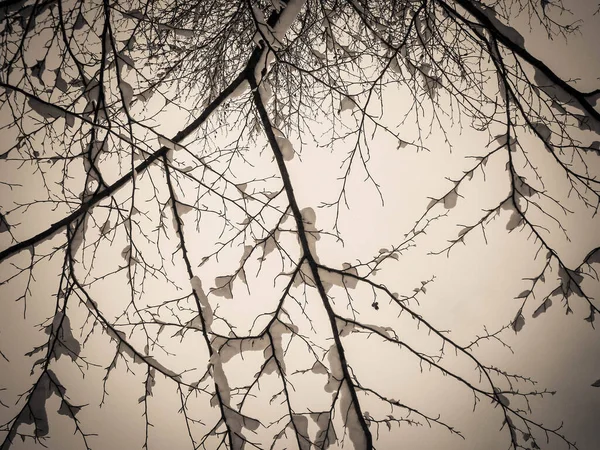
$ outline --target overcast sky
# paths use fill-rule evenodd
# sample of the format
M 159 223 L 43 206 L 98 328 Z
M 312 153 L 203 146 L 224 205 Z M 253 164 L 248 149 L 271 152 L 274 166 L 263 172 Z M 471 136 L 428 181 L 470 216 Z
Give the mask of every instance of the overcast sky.
M 322 206 L 335 201 L 340 191 L 343 160 L 350 141 L 340 141 L 332 151 L 319 145 L 327 132 L 326 119 L 316 112 L 309 129 L 304 130 L 302 151 L 287 163 L 298 204 L 321 232 L 315 246 L 320 263 L 341 269 L 345 263 L 357 265 L 400 243 L 432 200 L 444 195 L 453 181 L 473 166 L 473 157 L 488 154 L 488 135 L 466 125 L 462 128 L 446 119 L 444 137 L 436 127 L 422 139 L 427 151 L 401 146 L 380 130 L 372 135 L 369 174 L 378 184 L 381 196 L 359 167 L 348 176 L 347 201 L 339 210 Z M 486 172 L 474 172 L 472 182 L 461 185 L 453 208 L 438 204 L 428 217 L 444 215 L 393 259 L 388 259 L 370 279 L 408 297 L 415 288 L 427 287 L 407 304 L 439 330 L 450 330 L 449 337 L 463 345 L 511 323 L 521 304 L 517 297 L 543 269 L 545 261 L 538 253 L 539 245 L 526 227 L 507 230 L 511 212 L 505 210 L 486 226 L 485 235 L 478 229 L 448 253 L 442 251 L 464 226 L 473 223 L 509 191 L 502 154 L 490 157 Z M 531 300 L 524 309 L 525 324 L 518 333 L 505 329 L 501 341 L 485 340 L 473 353 L 486 364 L 536 381 L 520 383 L 520 390 L 557 391 L 530 400 L 532 418 L 550 428 L 558 428 L 582 450 L 600 449 L 600 389 L 590 386 L 600 378 L 600 341 L 598 333 L 585 321 L 590 307 L 575 298 L 570 305 L 574 314 L 565 315 L 565 304 L 558 300 L 544 313 L 532 319 L 538 304 Z M 151 423 L 149 449 L 188 448 L 189 439 L 181 409 L 181 393 L 173 381 L 158 373 L 148 401 L 139 401 L 146 388 L 146 365 L 133 362 L 127 350 L 104 385 L 104 376 L 116 353 L 116 343 L 90 321 L 85 299 L 74 298 L 67 309 L 73 338 L 81 344 L 79 366 L 66 352 L 52 365 L 73 405 L 87 405 L 76 415 L 85 431 L 99 435 L 88 438 L 93 449 L 141 448 L 146 430 L 144 413 Z M 377 337 L 355 332 L 344 336 L 347 357 L 361 383 L 460 430 L 465 440 L 438 425 L 380 424 L 376 448 L 380 450 L 410 449 L 501 450 L 510 446 L 500 409 L 484 399 L 474 411 L 474 394 L 458 381 L 421 365 L 412 354 Z M 0 389 L 0 423 L 7 421 L 23 406 L 18 397 L 36 380 L 30 368 L 39 355 L 23 356 L 48 339 L 43 322 L 54 314 L 63 261 L 60 254 L 39 263 L 32 276 L 11 277 L 29 264 L 32 253 L 23 251 L 2 262 L 0 293 L 0 352 Z M 278 275 L 294 269 L 272 254 L 263 262 L 253 256 L 245 267 L 246 285 L 237 279 L 230 299 L 225 293 L 208 295 L 212 331 L 227 335 L 234 326 L 239 334 L 254 333 L 266 323 L 289 279 Z M 582 21 L 580 34 L 570 36 L 569 44 L 547 40 L 539 30 L 529 30 L 517 20 L 513 25 L 526 39 L 526 48 L 565 78 L 579 78 L 579 90 L 600 88 L 600 18 L 594 1 L 564 2 Z M 82 256 L 81 276 L 86 282 L 102 276 L 88 288 L 98 308 L 125 333 L 132 332 L 119 315 L 136 322 L 125 271 L 111 273 L 124 266 L 128 244 L 122 227 Z M 545 236 L 570 269 L 577 268 L 591 249 L 600 246 L 600 218 L 569 195 L 566 182 L 554 174 L 547 152 L 526 133 L 517 139 L 527 148 L 541 147 L 536 163 L 551 181 L 549 190 L 574 213 L 559 216 L 569 239 L 555 226 Z M 401 340 L 427 354 L 439 351 L 442 341 L 382 297 L 374 297 L 372 287 L 360 284 L 351 292 L 352 306 L 343 287 L 334 285 L 328 292 L 338 314 L 384 330 L 394 330 Z M 137 235 L 140 253 L 155 263 L 162 260 L 168 279 L 148 275 L 138 302 L 162 321 L 186 323 L 196 317 L 191 299 L 172 309 L 151 307 L 178 296 L 188 296 L 193 289 L 174 236 L 163 235 L 160 245 L 148 245 L 140 231 Z M 233 235 L 217 214 L 204 213 L 201 218 L 186 210 L 183 216 L 192 265 L 206 292 L 218 286 L 216 277 L 233 274 L 250 240 L 239 240 L 224 249 L 220 259 L 201 260 Z M 197 329 L 178 335 L 176 327 L 153 325 L 148 333 L 161 336 L 160 344 L 144 349 L 146 341 L 139 330 L 127 335 L 132 345 L 190 383 L 198 382 L 210 361 L 204 340 Z M 283 333 L 286 369 L 293 388 L 289 398 L 299 411 L 326 410 L 332 394 L 324 390 L 327 378 L 309 371 L 315 359 L 302 340 Z M 285 306 L 292 324 L 318 348 L 327 349 L 332 345 L 327 317 L 314 290 L 301 284 L 292 288 Z M 249 183 L 254 192 L 280 190 L 279 181 L 267 178 L 276 168 L 262 133 L 254 139 L 240 138 L 247 159 L 233 159 L 226 175 L 239 184 L 265 177 L 266 181 Z M 2 181 L 22 184 L 16 189 L 0 184 L 0 213 L 32 199 L 61 179 L 50 171 L 46 180 L 30 165 L 11 160 L 0 163 Z M 136 178 L 136 218 L 142 230 L 154 231 L 161 215 L 155 196 L 164 202 L 168 195 L 161 167 L 153 167 Z M 61 399 L 52 394 L 46 402 L 50 434 L 44 443 L 49 449 L 84 448 L 69 418 L 58 413 Z M 65 215 L 66 210 L 40 201 L 10 218 L 20 240 L 31 236 Z M 263 360 L 264 343 L 255 342 L 256 350 L 233 355 L 223 366 L 231 389 L 251 384 Z M 277 376 L 266 376 L 255 398 L 250 399 L 245 413 L 269 424 L 281 415 L 281 398 L 270 402 L 280 388 Z M 198 437 L 216 420 L 217 411 L 208 394 L 190 396 L 187 413 L 201 420 Z M 406 115 L 412 103 L 404 87 L 387 90 L 384 107 L 391 124 Z M 186 119 L 186 111 L 171 105 L 157 119 L 158 131 L 172 137 Z M 241 124 L 232 115 L 208 147 L 225 152 L 237 140 Z M 471 361 L 447 348 L 445 365 L 474 384 L 480 383 Z M 207 195 L 198 203 L 238 224 L 245 220 L 245 212 L 222 208 L 223 199 Z M 89 228 L 90 240 L 96 239 L 109 216 L 105 205 L 92 211 Z M 290 218 L 277 239 L 294 257 L 300 255 Z M 231 194 L 230 186 L 201 168 L 189 170 L 217 190 Z M 556 287 L 557 267 L 553 267 L 535 292 L 541 298 Z M 391 413 L 371 397 L 364 401 L 363 410 L 376 418 Z M 421 129 L 409 120 L 399 130 L 404 142 L 414 143 Z M 180 176 L 179 200 L 193 202 L 198 191 Z M 35 250 L 40 255 L 65 242 L 61 232 Z M 181 169 L 197 163 L 180 150 L 172 163 Z M 265 208 L 261 224 L 272 227 L 278 218 L 275 208 Z M 600 302 L 600 283 L 586 280 L 586 293 Z M 130 184 L 115 196 L 129 212 Z M 40 448 L 29 439 L 13 443 L 12 450 Z M 351 109 L 335 117 L 349 126 L 355 124 Z M 600 158 L 590 156 L 590 172 L 600 174 Z M 265 439 L 276 425 L 259 429 L 256 440 Z M 207 156 L 218 170 L 228 165 L 214 155 Z M 271 203 L 282 210 L 288 204 L 282 194 Z M 7 232 L 0 236 L 2 250 L 12 244 Z M 567 448 L 554 437 L 545 448 Z M 343 242 L 330 235 L 336 221 Z M 300 140 L 290 136 L 291 145 L 300 150 Z M 33 425 L 21 425 L 20 432 L 33 432 Z M 81 172 L 74 174 L 73 186 L 82 181 Z M 1 110 L 1 119 L 10 120 L 9 110 Z M 195 141 L 190 150 L 207 151 Z M 513 401 L 522 408 L 529 406 L 520 398 Z M 12 142 L 15 130 L 1 137 Z M 340 448 L 352 448 L 348 438 Z M 171 226 L 170 212 L 162 218 Z

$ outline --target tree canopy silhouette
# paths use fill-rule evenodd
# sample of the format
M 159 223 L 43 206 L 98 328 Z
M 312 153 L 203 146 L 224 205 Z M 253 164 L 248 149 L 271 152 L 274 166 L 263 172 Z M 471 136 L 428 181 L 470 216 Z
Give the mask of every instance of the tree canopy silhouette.
M 555 424 L 545 424 L 530 406 L 552 392 L 502 360 L 533 321 L 552 307 L 589 322 L 568 317 L 570 327 L 594 327 L 598 304 L 600 245 L 596 218 L 600 202 L 600 89 L 586 91 L 538 57 L 529 39 L 561 40 L 577 33 L 582 24 L 561 1 L 499 0 L 256 0 L 224 1 L 0 0 L 0 146 L 1 188 L 0 448 L 113 448 L 268 449 L 401 448 L 406 429 L 424 425 L 447 434 L 469 449 L 469 435 L 456 426 L 459 414 L 440 414 L 426 391 L 467 403 L 499 427 L 502 449 L 575 448 L 575 439 Z M 475 307 L 476 289 L 445 277 L 444 264 L 462 256 L 474 264 L 464 280 L 499 280 L 484 292 L 491 302 Z M 504 258 L 506 266 L 492 269 L 484 261 Z M 473 320 L 478 307 L 487 321 Z

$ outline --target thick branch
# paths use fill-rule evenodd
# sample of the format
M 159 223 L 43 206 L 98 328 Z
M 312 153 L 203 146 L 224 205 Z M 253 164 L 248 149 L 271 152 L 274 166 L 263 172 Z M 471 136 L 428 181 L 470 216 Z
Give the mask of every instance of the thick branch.
M 311 253 L 301 212 L 296 199 L 289 173 L 285 164 L 282 153 L 277 142 L 268 114 L 262 102 L 256 81 L 253 77 L 249 77 L 249 82 L 253 92 L 254 102 L 262 122 L 279 169 L 293 215 L 295 219 L 299 238 L 304 256 L 309 265 L 316 286 L 328 316 L 333 335 L 335 346 L 339 356 L 342 373 L 347 384 L 357 418 L 365 437 L 365 449 L 370 450 L 374 447 L 372 436 L 361 409 L 353 382 L 348 369 L 348 365 L 333 309 L 329 301 L 319 274 L 317 262 Z

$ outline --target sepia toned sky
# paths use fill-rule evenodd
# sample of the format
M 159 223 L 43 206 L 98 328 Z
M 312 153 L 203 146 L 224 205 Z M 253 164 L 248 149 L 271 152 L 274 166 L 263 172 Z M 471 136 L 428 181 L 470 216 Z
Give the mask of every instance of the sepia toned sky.
M 301 137 L 288 136 L 297 154 L 286 163 L 299 206 L 314 227 L 314 247 L 320 263 L 341 269 L 347 263 L 357 266 L 402 243 L 431 201 L 445 195 L 454 181 L 473 167 L 473 157 L 485 156 L 502 128 L 480 131 L 445 116 L 444 131 L 428 122 L 432 111 L 423 111 L 425 128 L 410 118 L 411 98 L 407 88 L 394 86 L 387 89 L 382 108 L 391 125 L 407 117 L 399 132 L 404 142 L 413 143 L 421 136 L 424 148 L 401 146 L 382 131 L 374 131 L 368 143 L 368 173 L 357 164 L 347 177 L 344 201 L 332 207 L 341 193 L 344 161 L 353 138 L 341 139 L 329 149 L 321 144 L 329 139 L 328 118 L 317 111 Z M 430 324 L 464 346 L 511 323 L 522 302 L 517 297 L 545 267 L 538 243 L 526 226 L 509 229 L 510 211 L 503 211 L 448 252 L 444 251 L 462 228 L 472 223 L 510 192 L 505 153 L 498 153 L 457 192 L 456 205 L 438 203 L 427 218 L 437 217 L 426 230 L 370 274 L 371 280 L 404 297 L 415 295 L 407 304 Z M 510 446 L 500 407 L 474 395 L 464 384 L 420 362 L 406 347 L 429 355 L 439 353 L 443 340 L 363 283 L 349 290 L 323 273 L 336 313 L 400 337 L 404 346 L 395 346 L 372 334 L 350 331 L 342 336 L 348 360 L 363 385 L 459 430 L 465 439 L 416 414 L 402 414 L 402 423 L 371 425 L 379 450 L 413 449 L 500 450 Z M 191 297 L 172 308 L 167 300 L 190 295 L 192 287 L 174 235 L 165 233 L 157 246 L 144 240 L 143 230 L 156 230 L 161 219 L 171 227 L 172 216 L 159 208 L 168 195 L 161 166 L 136 175 L 135 205 L 130 202 L 131 184 L 115 194 L 124 211 L 136 207 L 138 253 L 170 276 L 134 273 L 139 304 L 132 306 L 125 267 L 128 242 L 122 226 L 101 237 L 101 224 L 115 220 L 106 203 L 90 212 L 89 245 L 81 254 L 79 272 L 97 306 L 127 337 L 132 346 L 190 384 L 199 381 L 211 359 L 199 329 L 180 330 L 175 326 L 161 327 L 160 322 L 198 325 Z M 210 394 L 189 395 L 164 376 L 157 374 L 148 397 L 147 368 L 93 323 L 85 297 L 69 303 L 68 314 L 72 336 L 63 338 L 80 346 L 79 360 L 65 352 L 51 364 L 73 405 L 85 405 L 76 415 L 93 449 L 140 449 L 148 432 L 148 449 L 191 448 L 180 401 L 186 396 L 186 414 L 199 420 L 202 431 L 219 418 Z M 539 305 L 532 300 L 523 307 L 525 322 L 518 334 L 510 328 L 473 346 L 473 353 L 486 365 L 499 368 L 503 382 L 514 382 L 520 392 L 544 392 L 528 399 L 511 397 L 512 401 L 550 429 L 558 428 L 582 450 L 600 449 L 600 388 L 590 386 L 600 378 L 600 334 L 585 321 L 590 309 L 580 298 L 571 300 L 572 314 L 565 314 L 566 305 L 557 298 L 547 311 L 532 318 Z M 234 231 L 223 225 L 223 217 L 240 225 L 247 215 L 208 194 L 201 198 L 202 214 L 181 209 L 192 266 L 203 286 L 214 333 L 255 333 L 268 323 L 294 267 L 275 256 L 250 258 L 244 268 L 245 283 L 237 278 L 229 299 L 216 281 L 238 269 L 250 239 L 233 241 Z M 34 254 L 25 250 L 0 263 L 0 272 L 0 390 L 0 423 L 6 423 L 22 405 L 21 395 L 36 379 L 31 367 L 40 354 L 26 355 L 47 340 L 48 318 L 53 316 L 64 263 L 60 253 L 40 262 L 33 272 L 24 271 Z M 581 91 L 600 88 L 600 14 L 594 1 L 564 2 L 582 22 L 580 33 L 570 36 L 568 43 L 547 39 L 540 31 L 518 21 L 511 23 L 525 38 L 526 48 L 563 77 L 575 79 Z M 214 133 L 190 142 L 188 148 L 239 184 L 246 183 L 255 191 L 275 192 L 282 187 L 272 175 L 276 167 L 263 134 L 239 137 L 244 125 L 232 112 L 222 129 L 216 116 L 211 124 Z M 570 269 L 576 269 L 590 251 L 600 245 L 600 217 L 570 194 L 567 181 L 556 173 L 548 152 L 529 134 L 516 136 L 523 147 L 536 150 L 532 161 L 547 178 L 546 189 L 572 212 L 548 205 L 560 225 L 551 221 L 543 235 Z M 62 173 L 50 171 L 42 178 L 35 165 L 12 159 L 0 162 L 0 213 L 26 202 L 34 203 L 8 217 L 17 239 L 29 238 L 64 216 L 68 208 L 41 201 L 47 188 L 61 190 Z M 279 329 L 291 389 L 288 400 L 299 411 L 326 411 L 331 400 L 326 377 L 310 371 L 315 359 L 305 341 Z M 292 287 L 284 307 L 291 323 L 317 349 L 329 349 L 332 343 L 329 323 L 316 291 L 300 282 Z M 265 443 L 283 410 L 278 377 L 273 373 L 264 376 L 257 393 L 249 398 L 245 413 L 268 425 L 245 435 Z M 222 365 L 232 392 L 253 382 L 264 361 L 265 343 L 257 339 L 249 348 L 233 351 Z M 43 445 L 55 450 L 85 448 L 70 418 L 58 412 L 62 406 L 58 395 L 49 395 L 45 403 L 50 432 Z M 174 153 L 173 165 L 229 195 L 240 195 L 182 150 Z M 443 361 L 448 370 L 477 386 L 483 385 L 471 361 L 459 352 L 446 347 Z M 175 134 L 187 119 L 187 111 L 169 104 L 157 117 L 156 129 L 166 137 Z M 301 255 L 291 218 L 282 223 L 278 243 L 296 259 Z M 159 322 L 143 331 L 161 338 L 150 346 L 138 327 L 131 327 L 140 306 L 152 312 Z M 266 227 L 274 226 L 287 201 L 282 194 L 273 199 L 274 208 L 253 211 Z M 364 398 L 363 410 L 375 418 L 397 413 L 372 397 Z M 184 177 L 177 178 L 178 201 L 193 203 L 199 191 Z M 554 265 L 534 293 L 541 299 L 557 286 L 558 269 Z M 35 254 L 41 255 L 66 242 L 64 231 L 41 243 Z M 355 126 L 356 114 L 352 110 L 337 112 L 339 126 Z M 600 283 L 590 278 L 583 283 L 589 296 L 600 302 Z M 246 148 L 245 159 L 218 159 L 235 145 Z M 29 440 L 16 440 L 11 450 L 43 448 Z M 224 245 L 220 257 L 202 260 L 230 237 L 235 245 Z M 590 173 L 600 175 L 600 156 L 590 155 Z M 66 182 L 67 189 L 83 182 L 81 169 Z M 0 147 L 15 139 L 16 130 L 3 131 Z M 544 448 L 553 450 L 567 447 L 554 436 Z M 350 436 L 329 448 L 354 448 Z M 1 126 L 11 121 L 12 111 L 0 110 Z M 11 246 L 9 233 L 0 234 L 0 249 Z M 24 424 L 18 431 L 33 433 L 34 426 Z M 337 415 L 338 439 L 345 432 Z M 291 438 L 280 448 L 297 448 Z M 147 111 L 164 107 L 157 99 Z M 577 138 L 594 140 L 592 135 L 583 133 Z M 317 424 L 310 422 L 309 431 L 316 434 Z

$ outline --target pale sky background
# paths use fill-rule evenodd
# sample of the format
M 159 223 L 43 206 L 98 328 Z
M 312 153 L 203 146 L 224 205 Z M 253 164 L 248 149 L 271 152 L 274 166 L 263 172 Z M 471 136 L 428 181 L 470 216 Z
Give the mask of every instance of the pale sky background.
M 481 209 L 494 204 L 508 193 L 504 156 L 490 157 L 485 178 L 477 171 L 472 181 L 460 187 L 457 206 L 449 210 L 438 204 L 432 212 L 447 213 L 396 260 L 388 259 L 371 279 L 407 296 L 423 282 L 434 278 L 409 306 L 438 328 L 451 331 L 450 337 L 464 346 L 487 329 L 491 332 L 511 322 L 521 302 L 514 298 L 532 284 L 526 280 L 540 273 L 544 259 L 535 259 L 536 246 L 527 230 L 506 231 L 509 215 L 506 210 L 486 227 L 486 243 L 480 230 L 474 230 L 446 256 L 429 254 L 443 249 L 462 227 L 479 219 Z M 486 154 L 487 137 L 467 126 L 447 128 L 452 152 L 436 132 L 424 139 L 431 152 L 402 148 L 379 132 L 372 141 L 369 169 L 381 188 L 384 204 L 359 167 L 351 173 L 347 191 L 349 208 L 341 207 L 338 225 L 344 245 L 322 232 L 315 248 L 321 263 L 335 267 L 367 261 L 383 250 L 399 244 L 431 200 L 445 194 L 450 185 L 446 178 L 456 179 L 474 163 L 465 157 Z M 485 342 L 474 352 L 483 362 L 537 381 L 533 389 L 557 391 L 530 401 L 534 419 L 553 429 L 563 423 L 563 433 L 583 450 L 600 449 L 600 389 L 590 385 L 600 378 L 600 333 L 583 320 L 590 312 L 584 301 L 573 299 L 569 316 L 560 301 L 534 320 L 531 315 L 538 305 L 530 301 L 524 309 L 525 325 L 517 335 L 510 328 L 501 335 L 513 352 L 497 342 Z M 438 426 L 380 425 L 376 449 L 502 450 L 510 444 L 499 410 L 484 400 L 473 413 L 473 394 L 459 383 L 426 368 L 422 373 L 415 357 L 375 337 L 353 334 L 343 337 L 349 361 L 362 383 L 455 427 L 465 435 L 465 441 Z M 86 342 L 80 353 L 94 365 L 80 371 L 67 355 L 51 363 L 73 404 L 86 405 L 77 415 L 85 432 L 99 434 L 89 440 L 93 449 L 141 449 L 144 431 L 144 404 L 137 401 L 144 391 L 145 366 L 120 361 L 106 383 L 107 396 L 101 409 L 103 376 L 115 353 L 115 344 L 97 328 L 92 334 L 85 306 L 72 301 L 68 313 L 75 339 Z M 0 359 L 0 402 L 0 424 L 20 410 L 18 395 L 32 385 L 31 364 L 38 358 L 23 356 L 48 337 L 38 325 L 53 314 L 63 258 L 59 255 L 39 265 L 31 279 L 23 275 L 0 285 L 0 349 L 11 362 Z M 569 43 L 549 42 L 534 29 L 530 37 L 521 23 L 512 24 L 526 37 L 526 47 L 564 77 L 581 78 L 577 85 L 582 90 L 600 88 L 600 16 L 595 3 L 570 1 L 564 4 L 584 19 L 580 36 L 571 36 Z M 336 210 L 318 207 L 335 199 L 340 189 L 339 168 L 348 143 L 341 143 L 332 151 L 320 147 L 307 136 L 301 154 L 287 163 L 299 205 L 316 212 L 316 229 L 331 231 Z M 258 276 L 259 262 L 253 257 L 245 267 L 249 286 L 234 284 L 233 299 L 208 295 L 213 312 L 230 320 L 242 332 L 259 330 L 267 321 L 260 315 L 273 310 L 288 278 L 276 277 L 283 269 L 274 252 L 264 263 Z M 193 212 L 185 215 L 185 230 L 194 268 L 206 292 L 215 286 L 215 277 L 229 274 L 238 267 L 244 243 L 228 248 L 218 262 L 212 260 L 198 268 L 202 257 L 231 234 L 223 233 L 218 218 L 205 214 L 197 231 Z M 179 395 L 174 383 L 158 374 L 146 411 L 151 423 L 149 449 L 191 449 L 180 410 Z M 437 352 L 441 343 L 379 296 L 379 310 L 372 309 L 373 291 L 360 285 L 351 293 L 362 323 L 393 328 L 400 338 L 424 352 Z M 572 242 L 567 242 L 555 228 L 546 237 L 572 269 L 578 266 L 589 251 L 600 245 L 600 219 L 574 201 L 564 200 L 575 213 L 561 218 Z M 155 347 L 148 352 L 172 372 L 192 371 L 182 377 L 188 382 L 198 381 L 208 362 L 208 353 L 201 334 L 192 330 L 179 337 L 168 327 L 160 336 L 168 354 Z M 326 409 L 331 398 L 323 389 L 324 377 L 292 372 L 310 369 L 313 363 L 299 339 L 291 342 L 285 361 L 295 391 L 289 396 L 300 411 Z M 303 301 L 304 285 L 293 288 L 286 308 L 301 331 L 325 348 L 330 346 L 326 317 L 316 295 L 310 288 Z M 189 294 L 191 287 L 180 255 L 171 258 L 176 242 L 164 239 L 165 269 L 176 286 L 148 277 L 143 301 L 150 304 Z M 0 165 L 1 180 L 19 181 L 24 187 L 12 190 L 0 184 L 0 210 L 37 197 L 42 185 L 30 166 L 4 160 Z M 106 317 L 117 317 L 128 304 L 128 290 L 123 272 L 93 284 L 90 291 Z M 83 449 L 70 419 L 56 413 L 61 403 L 55 394 L 46 401 L 50 432 L 46 445 L 51 449 Z M 264 136 L 249 144 L 248 162 L 234 161 L 230 176 L 239 184 L 268 174 L 274 169 L 269 149 L 259 152 L 265 143 Z M 136 207 L 149 216 L 138 215 L 141 229 L 153 230 L 160 214 L 152 202 L 153 183 L 165 183 L 159 169 L 154 168 L 137 177 Z M 263 347 L 234 357 L 225 366 L 230 387 L 251 383 L 263 360 Z M 64 216 L 64 208 L 53 211 L 50 204 L 38 203 L 20 216 L 19 239 L 29 237 Z M 122 231 L 103 241 L 90 277 L 124 265 L 121 253 L 126 244 Z M 271 375 L 261 383 L 260 398 L 249 400 L 247 413 L 268 423 L 282 414 L 269 400 L 278 390 L 277 380 Z M 217 414 L 206 394 L 188 403 L 189 413 L 210 425 Z M 410 105 L 401 89 L 385 98 L 390 122 L 402 117 Z M 181 127 L 186 113 L 173 109 L 162 116 L 159 132 L 169 137 Z M 24 251 L 2 262 L 0 273 L 2 282 L 28 263 L 31 253 Z M 476 383 L 472 366 L 448 350 L 446 365 Z M 330 289 L 337 313 L 351 317 L 345 292 L 338 285 Z M 281 231 L 280 244 L 297 256 L 296 236 Z M 367 399 L 362 408 L 376 418 L 390 412 Z M 536 292 L 540 296 L 556 287 L 556 270 Z M 236 138 L 236 123 L 228 136 L 214 139 L 222 150 Z M 64 233 L 40 245 L 41 253 L 64 242 Z M 408 124 L 399 131 L 408 143 L 416 136 L 415 126 Z M 586 281 L 586 293 L 600 299 L 600 284 Z M 279 182 L 251 183 L 253 189 L 278 190 Z M 106 211 L 99 207 L 91 214 L 99 227 L 106 219 Z M 194 162 L 180 150 L 174 159 L 183 168 Z M 31 441 L 16 440 L 11 449 L 35 449 Z M 145 340 L 136 332 L 130 342 L 142 353 Z M 193 309 L 177 312 L 183 324 L 194 317 Z M 154 248 L 139 244 L 151 261 L 158 261 Z M 228 334 L 224 323 L 215 318 L 212 331 Z M 24 301 L 13 301 L 27 289 L 27 316 L 23 318 Z M 557 176 L 555 194 L 563 199 L 566 190 Z M 231 208 L 227 216 L 240 223 L 245 216 Z M 197 195 L 183 184 L 182 202 Z M 218 210 L 219 201 L 207 196 L 201 202 Z M 346 110 L 340 114 L 344 123 L 353 124 L 352 112 Z M 278 216 L 267 210 L 263 222 L 272 225 Z M 563 449 L 565 444 L 554 440 L 542 448 Z M 273 429 L 261 429 L 255 439 L 265 439 Z M 0 237 L 0 249 L 10 245 L 5 232 Z M 280 195 L 273 203 L 284 208 L 287 202 Z M 537 144 L 523 135 L 521 143 L 533 147 Z M 129 185 L 116 197 L 124 199 L 131 191 Z M 311 131 L 318 136 L 323 132 L 316 123 Z M 600 158 L 596 157 L 592 170 L 600 170 Z M 302 309 L 313 321 L 314 330 L 303 316 Z M 279 448 L 296 448 L 291 440 Z M 90 240 L 99 233 L 90 227 Z M 281 229 L 291 229 L 291 219 Z M 545 153 L 537 162 L 544 166 Z M 191 173 L 202 176 L 201 168 Z M 21 432 L 34 427 L 23 425 Z

